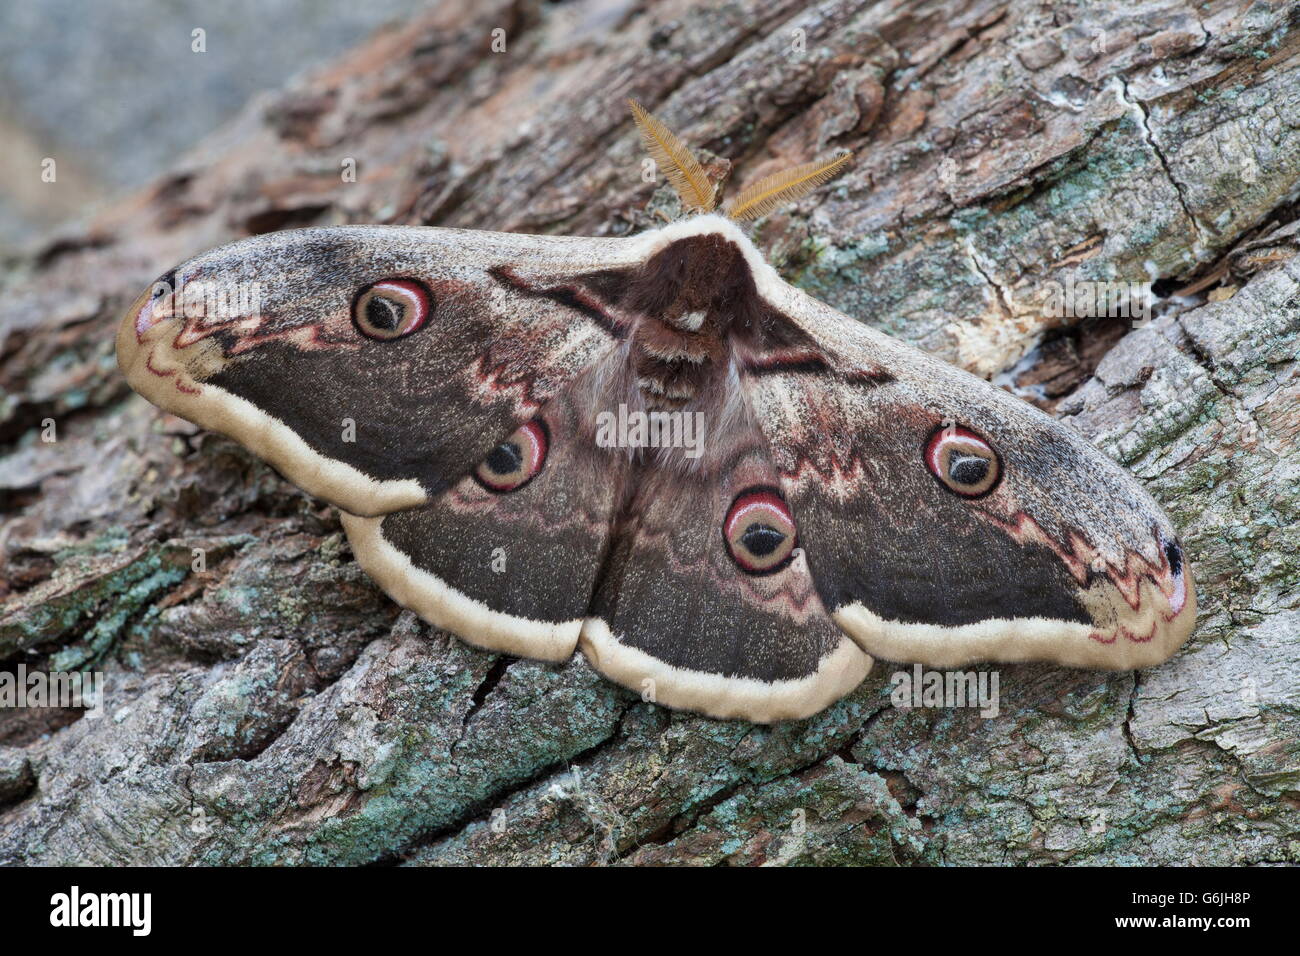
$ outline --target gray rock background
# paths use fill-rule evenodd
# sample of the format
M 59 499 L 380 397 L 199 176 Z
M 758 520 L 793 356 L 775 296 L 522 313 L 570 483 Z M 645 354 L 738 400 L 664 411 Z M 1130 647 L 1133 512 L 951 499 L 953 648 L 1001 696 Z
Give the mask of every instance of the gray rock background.
M 255 94 L 276 89 L 305 68 L 327 60 L 363 40 L 387 22 L 412 15 L 428 5 L 418 0 L 228 0 L 218 3 L 195 0 L 12 0 L 0 5 L 0 135 L 5 145 L 0 161 L 0 249 L 37 236 L 41 230 L 80 217 L 158 175 L 234 115 Z M 40 159 L 54 156 L 65 188 L 51 191 L 40 179 Z M 193 52 L 192 30 L 205 29 L 206 53 Z

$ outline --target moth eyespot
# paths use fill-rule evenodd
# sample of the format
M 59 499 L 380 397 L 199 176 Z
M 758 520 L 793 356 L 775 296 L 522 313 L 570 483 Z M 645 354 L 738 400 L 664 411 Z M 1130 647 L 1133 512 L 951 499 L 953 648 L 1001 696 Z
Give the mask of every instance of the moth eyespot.
M 723 537 L 729 555 L 742 570 L 750 574 L 765 574 L 774 572 L 786 566 L 792 560 L 797 541 L 796 527 L 787 504 L 775 488 L 759 487 L 746 490 L 737 496 L 729 508 L 723 524 Z
M 474 473 L 479 484 L 491 491 L 501 493 L 515 491 L 527 484 L 540 472 L 545 462 L 548 448 L 548 437 L 544 424 L 539 420 L 533 420 L 520 427 L 508 438 L 490 452 Z
M 353 301 L 352 318 L 359 331 L 369 339 L 392 340 L 411 334 L 424 325 L 433 309 L 433 295 L 423 283 L 413 279 L 391 278 L 373 283 L 361 289 Z
M 1170 598 L 1170 608 L 1173 615 L 1180 614 L 1186 603 L 1188 589 L 1182 550 L 1176 541 L 1169 541 L 1163 544 L 1163 553 L 1169 569 L 1169 575 L 1173 585 L 1173 592 Z
M 969 498 L 985 497 L 996 488 L 1001 478 L 1002 469 L 999 456 L 986 440 L 969 430 L 958 426 L 946 425 L 935 430 L 927 440 L 924 454 L 926 465 L 941 485 L 958 495 Z
M 1165 544 L 1163 550 L 1170 569 L 1170 573 L 1176 575 L 1181 573 L 1182 567 L 1182 554 L 1181 549 L 1176 542 L 1170 542 Z

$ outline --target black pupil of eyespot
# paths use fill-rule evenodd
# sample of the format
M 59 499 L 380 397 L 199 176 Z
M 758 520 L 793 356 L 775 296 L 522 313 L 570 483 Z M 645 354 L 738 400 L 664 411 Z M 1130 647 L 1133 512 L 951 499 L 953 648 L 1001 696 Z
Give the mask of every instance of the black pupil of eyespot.
M 987 459 L 972 455 L 962 455 L 955 453 L 950 457 L 949 476 L 953 482 L 963 485 L 974 485 L 983 481 L 988 474 L 989 464 Z
M 365 309 L 368 322 L 375 328 L 382 331 L 395 331 L 399 326 L 401 318 L 401 309 L 398 304 L 387 298 L 375 295 L 371 297 L 367 303 Z
M 495 474 L 502 475 L 513 474 L 522 467 L 523 459 L 522 451 L 515 442 L 507 442 L 498 446 L 490 452 L 486 459 L 488 466 Z
M 1182 559 L 1180 547 L 1175 542 L 1171 542 L 1165 545 L 1164 552 L 1169 564 L 1171 574 L 1176 575 L 1180 572 Z
M 749 526 L 741 536 L 741 541 L 749 552 L 758 557 L 765 557 L 773 553 L 782 543 L 785 539 L 786 535 L 773 527 L 763 524 L 756 523 Z

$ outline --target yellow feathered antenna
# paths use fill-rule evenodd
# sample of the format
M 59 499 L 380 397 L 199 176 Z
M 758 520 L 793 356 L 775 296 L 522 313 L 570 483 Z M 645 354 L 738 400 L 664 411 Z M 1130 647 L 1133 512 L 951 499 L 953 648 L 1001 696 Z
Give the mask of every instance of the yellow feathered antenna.
M 664 173 L 685 206 L 692 211 L 710 212 L 715 204 L 715 189 L 699 162 L 686 146 L 661 122 L 634 100 L 629 98 L 628 102 L 641 135 L 644 146 L 657 165 Z
M 727 216 L 734 220 L 754 219 L 769 213 L 779 206 L 797 200 L 840 173 L 852 157 L 851 151 L 842 150 L 831 157 L 795 166 L 764 177 L 746 188 L 729 201 L 724 211 Z
M 693 212 L 710 212 L 715 206 L 717 189 L 694 155 L 665 125 L 630 97 L 628 101 L 645 147 L 658 167 L 662 169 L 685 207 Z M 841 150 L 830 157 L 799 165 L 766 176 L 744 189 L 726 205 L 724 212 L 732 220 L 746 220 L 758 218 L 771 212 L 779 206 L 797 200 L 840 173 L 852 158 L 851 151 Z

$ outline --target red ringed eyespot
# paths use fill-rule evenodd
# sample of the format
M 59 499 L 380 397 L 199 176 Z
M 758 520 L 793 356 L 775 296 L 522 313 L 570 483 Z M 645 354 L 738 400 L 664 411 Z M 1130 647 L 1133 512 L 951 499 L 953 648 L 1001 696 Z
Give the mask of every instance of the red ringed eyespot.
M 479 484 L 490 491 L 503 493 L 517 490 L 525 485 L 541 471 L 546 458 L 548 447 L 548 437 L 544 424 L 538 419 L 529 422 L 519 428 L 508 438 L 490 452 L 473 474 Z
M 1000 479 L 1002 470 L 999 456 L 987 441 L 968 429 L 953 425 L 944 425 L 935 430 L 928 439 L 924 451 L 925 462 L 930 472 L 945 488 L 963 497 L 972 498 L 984 497 L 995 489 Z
M 403 337 L 419 329 L 428 320 L 434 305 L 432 294 L 421 281 L 405 278 L 391 278 L 376 282 L 362 288 L 354 299 L 352 307 L 352 318 L 359 331 L 368 338 L 387 341 Z
M 791 561 L 797 538 L 795 523 L 786 503 L 775 488 L 757 487 L 742 492 L 734 499 L 723 522 L 722 532 L 728 554 L 743 571 L 750 574 L 767 574 L 781 569 Z

